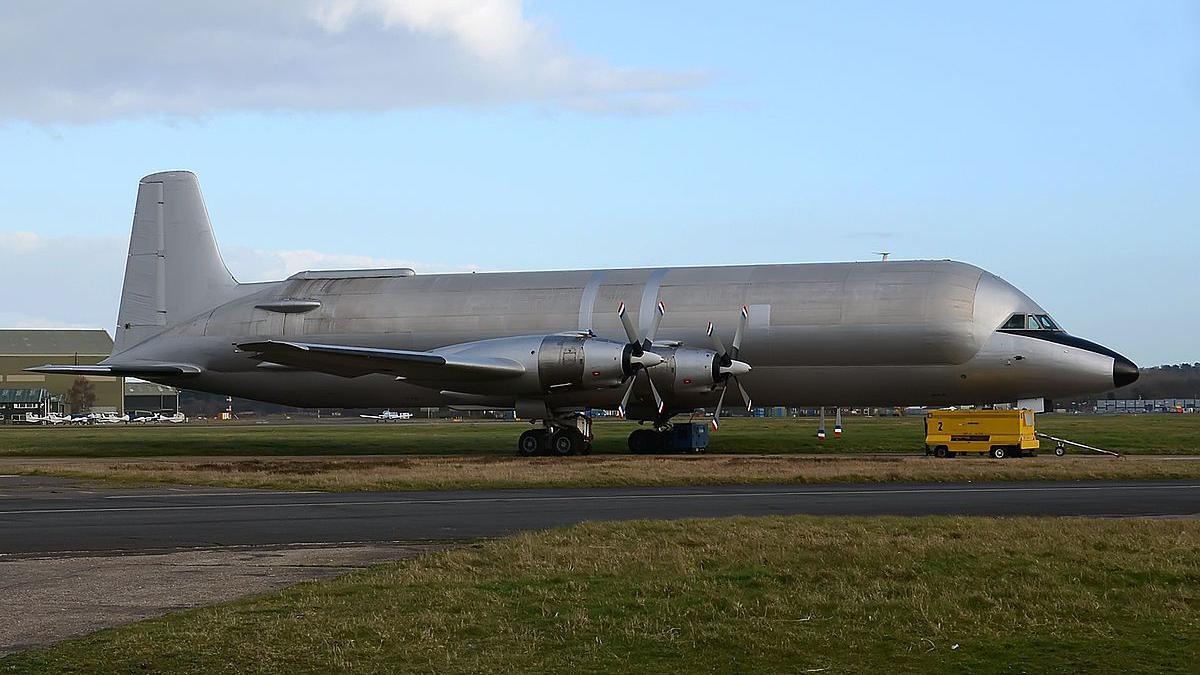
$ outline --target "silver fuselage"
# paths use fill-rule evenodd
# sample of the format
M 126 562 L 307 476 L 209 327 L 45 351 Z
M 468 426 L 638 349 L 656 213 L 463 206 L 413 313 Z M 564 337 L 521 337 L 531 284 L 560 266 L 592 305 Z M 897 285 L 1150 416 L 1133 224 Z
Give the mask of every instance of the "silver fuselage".
M 657 300 L 668 308 L 657 338 L 705 348 L 708 321 L 728 340 L 744 305 L 750 313 L 740 357 L 754 368 L 742 379 L 758 406 L 875 406 L 976 404 L 1104 391 L 1114 387 L 1114 372 L 1133 365 L 1110 350 L 1060 332 L 1000 331 L 1002 325 L 1014 312 L 1045 313 L 1032 299 L 1000 278 L 971 265 L 950 261 L 873 262 L 398 276 L 367 271 L 330 278 L 311 272 L 278 282 L 240 285 L 234 299 L 132 346 L 120 355 L 121 361 L 183 361 L 201 366 L 199 376 L 149 378 L 183 387 L 303 407 L 403 407 L 474 404 L 510 407 L 518 403 L 502 391 L 467 397 L 381 375 L 342 377 L 263 364 L 234 349 L 233 344 L 263 338 L 420 351 L 491 338 L 581 330 L 624 342 L 616 307 L 623 301 L 643 327 L 649 323 Z M 549 408 L 614 407 L 620 394 L 614 389 L 546 393 Z M 713 395 L 667 401 L 672 411 L 714 405 Z M 312 300 L 309 311 L 278 311 L 280 301 Z M 638 390 L 636 405 L 648 405 L 646 392 Z

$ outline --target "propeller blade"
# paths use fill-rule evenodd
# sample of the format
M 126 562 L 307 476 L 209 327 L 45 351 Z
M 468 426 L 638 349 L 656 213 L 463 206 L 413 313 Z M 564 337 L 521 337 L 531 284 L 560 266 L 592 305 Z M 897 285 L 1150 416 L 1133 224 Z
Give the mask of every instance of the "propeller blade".
M 711 339 L 714 350 L 720 355 L 725 355 L 727 351 L 723 343 L 715 331 L 715 326 L 713 322 L 709 322 L 707 330 L 707 334 Z
M 742 340 L 748 321 L 748 307 L 744 305 L 742 306 L 738 325 L 733 339 L 731 355 L 735 360 L 740 352 L 740 347 Z
M 627 378 L 624 391 L 618 409 L 619 414 L 623 419 L 625 416 L 625 410 L 633 390 L 636 379 L 636 372 L 635 375 Z
M 661 301 L 657 302 L 653 319 L 650 329 L 645 339 L 648 347 L 655 339 L 665 313 L 665 304 Z
M 661 414 L 665 411 L 665 404 L 654 383 L 649 371 L 642 369 L 641 372 L 645 372 L 648 382 L 656 403 L 656 408 L 658 413 Z
M 719 429 L 719 421 L 725 395 L 728 389 L 727 385 L 726 387 L 722 387 L 718 400 L 712 421 L 712 424 L 714 431 Z
M 752 409 L 752 402 L 748 393 L 742 385 L 737 377 L 731 377 L 731 378 L 737 387 L 741 396 L 746 403 L 747 412 Z
M 641 341 L 638 332 L 626 310 L 625 302 L 621 302 L 617 311 L 618 315 L 621 320 L 630 344 L 638 345 L 640 349 Z

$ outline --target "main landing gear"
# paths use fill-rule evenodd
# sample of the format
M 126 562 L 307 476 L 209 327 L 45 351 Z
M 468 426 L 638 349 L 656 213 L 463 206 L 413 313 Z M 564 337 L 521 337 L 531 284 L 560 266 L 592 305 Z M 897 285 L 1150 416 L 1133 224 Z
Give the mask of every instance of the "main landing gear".
M 592 442 L 590 418 L 582 417 L 571 420 L 569 425 L 561 423 L 551 423 L 544 427 L 527 430 L 520 435 L 517 446 L 518 452 L 521 456 L 553 455 L 557 456 L 580 455 L 590 454 Z

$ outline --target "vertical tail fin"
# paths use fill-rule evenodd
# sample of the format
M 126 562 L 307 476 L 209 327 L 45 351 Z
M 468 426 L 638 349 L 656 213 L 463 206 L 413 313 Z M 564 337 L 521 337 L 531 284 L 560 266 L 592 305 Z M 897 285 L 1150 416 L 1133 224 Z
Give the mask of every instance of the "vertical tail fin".
M 186 170 L 151 174 L 140 180 L 118 317 L 114 354 L 121 352 L 171 326 L 236 297 L 238 285 L 221 258 L 196 176 Z

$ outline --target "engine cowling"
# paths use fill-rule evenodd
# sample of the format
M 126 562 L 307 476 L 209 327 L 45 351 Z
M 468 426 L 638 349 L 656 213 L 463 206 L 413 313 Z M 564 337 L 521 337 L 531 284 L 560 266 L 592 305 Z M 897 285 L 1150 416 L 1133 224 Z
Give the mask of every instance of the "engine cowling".
M 673 397 L 685 399 L 708 395 L 720 381 L 719 356 L 714 350 L 690 348 L 679 346 L 665 346 L 655 345 L 653 350 L 663 358 L 663 363 L 648 371 L 655 382 L 668 400 Z
M 586 333 L 509 337 L 461 344 L 434 350 L 441 353 L 467 354 L 478 357 L 502 358 L 519 362 L 525 366 L 526 372 L 515 381 L 509 380 L 453 383 L 454 391 L 479 394 L 500 394 L 539 397 L 544 394 L 616 388 L 635 370 L 635 362 L 658 364 L 659 356 L 648 353 L 635 355 L 633 345 L 595 337 Z
M 631 372 L 631 345 L 588 336 L 560 335 L 549 335 L 542 340 L 537 357 L 537 375 L 543 390 L 549 392 L 558 389 L 601 389 L 618 387 Z

